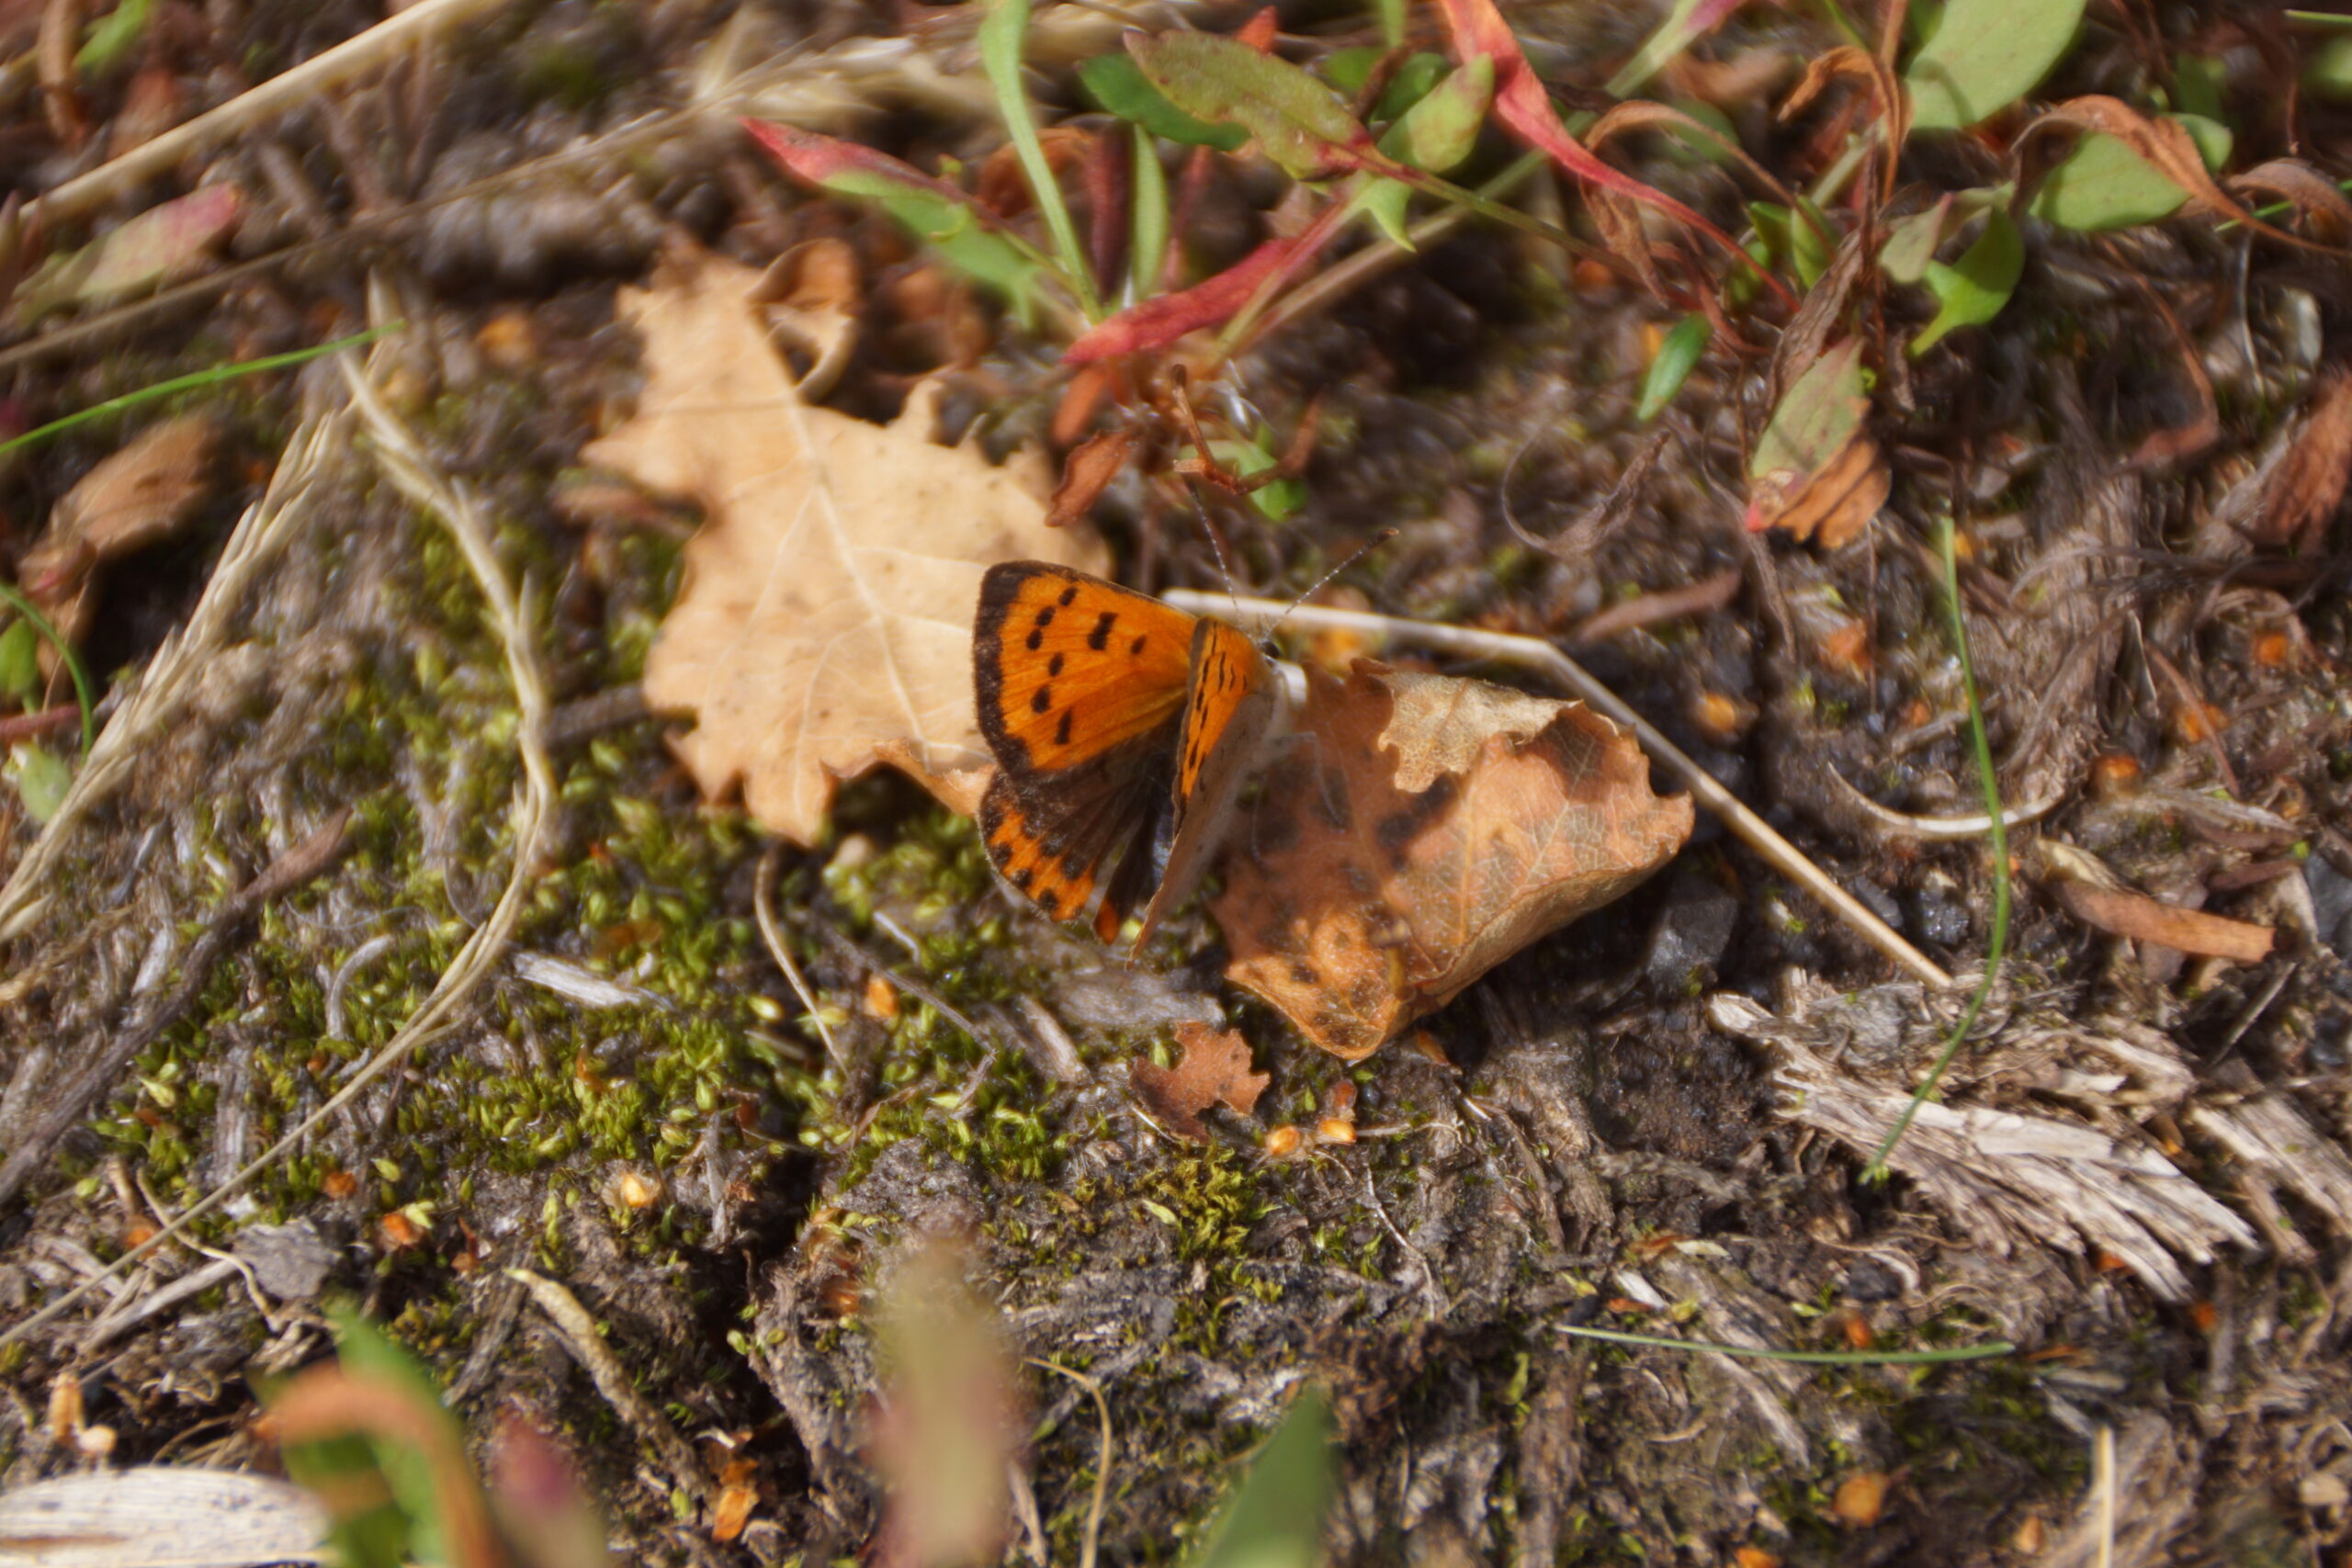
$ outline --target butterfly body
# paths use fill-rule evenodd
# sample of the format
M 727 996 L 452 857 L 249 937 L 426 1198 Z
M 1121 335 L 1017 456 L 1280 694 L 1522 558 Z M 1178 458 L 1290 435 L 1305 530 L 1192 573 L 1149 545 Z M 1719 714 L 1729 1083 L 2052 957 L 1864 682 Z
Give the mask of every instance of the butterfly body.
M 992 567 L 984 577 L 975 625 L 975 689 L 981 728 L 999 767 L 982 800 L 979 820 L 990 861 L 1010 884 L 1058 921 L 1076 918 L 1101 886 L 1095 930 L 1107 942 L 1131 909 L 1143 903 L 1141 940 L 1187 896 L 1212 862 L 1240 793 L 1288 716 L 1283 674 L 1240 630 L 1068 568 L 1023 560 Z M 1165 828 L 1165 865 L 1155 852 Z

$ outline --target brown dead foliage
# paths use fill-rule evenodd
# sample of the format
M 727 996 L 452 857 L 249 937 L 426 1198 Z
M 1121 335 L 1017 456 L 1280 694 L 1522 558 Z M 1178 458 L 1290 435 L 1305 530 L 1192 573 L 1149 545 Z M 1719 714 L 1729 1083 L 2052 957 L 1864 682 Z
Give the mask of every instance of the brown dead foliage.
M 1251 1071 L 1250 1046 L 1238 1031 L 1216 1031 L 1204 1024 L 1190 1021 L 1178 1023 L 1174 1033 L 1182 1054 L 1174 1068 L 1165 1068 L 1140 1057 L 1130 1066 L 1130 1083 L 1149 1110 L 1175 1134 L 1193 1142 L 1207 1142 L 1209 1133 L 1198 1119 L 1201 1113 L 1219 1102 L 1238 1115 L 1250 1115 L 1271 1076 Z
M 1577 703 L 1534 698 L 1470 680 L 1407 674 L 1362 660 L 1344 681 L 1311 670 L 1301 735 L 1266 776 L 1263 796 L 1227 858 L 1227 885 L 1212 908 L 1233 951 L 1227 976 L 1284 1012 L 1316 1044 L 1345 1059 L 1360 1059 L 1529 942 L 1632 889 L 1679 850 L 1693 823 L 1690 800 L 1651 794 L 1645 760 L 1629 735 Z

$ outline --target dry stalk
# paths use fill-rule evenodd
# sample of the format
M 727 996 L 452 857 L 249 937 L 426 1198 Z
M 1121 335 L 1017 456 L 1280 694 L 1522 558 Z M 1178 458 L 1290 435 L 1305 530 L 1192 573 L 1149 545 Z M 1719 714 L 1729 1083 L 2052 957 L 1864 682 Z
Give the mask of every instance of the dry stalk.
M 1565 686 L 1598 712 L 1633 730 L 1645 752 L 1762 859 L 1803 887 L 1901 968 L 1939 990 L 1952 987 L 1953 978 L 1861 903 L 1577 662 L 1543 639 L 1419 622 L 1374 614 L 1175 590 L 1164 595 L 1170 604 L 1199 615 L 1235 614 L 1268 624 L 1282 618 L 1305 627 L 1357 631 L 1409 641 L 1451 653 L 1509 663 L 1541 672 Z

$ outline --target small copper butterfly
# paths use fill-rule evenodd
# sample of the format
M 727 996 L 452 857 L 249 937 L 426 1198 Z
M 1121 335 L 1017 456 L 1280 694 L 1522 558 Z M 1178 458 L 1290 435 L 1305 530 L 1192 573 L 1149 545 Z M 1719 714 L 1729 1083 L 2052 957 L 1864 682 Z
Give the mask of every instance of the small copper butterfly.
M 1240 792 L 1270 742 L 1285 729 L 1290 701 L 1281 670 L 1241 631 L 1077 570 L 1033 560 L 992 566 L 983 578 L 976 621 L 974 667 L 979 724 L 999 767 L 981 801 L 978 819 L 989 857 L 1003 878 L 1058 921 L 1080 915 L 1116 854 L 1092 925 L 1106 943 L 1148 888 L 1137 945 L 1191 891 L 1211 863 Z

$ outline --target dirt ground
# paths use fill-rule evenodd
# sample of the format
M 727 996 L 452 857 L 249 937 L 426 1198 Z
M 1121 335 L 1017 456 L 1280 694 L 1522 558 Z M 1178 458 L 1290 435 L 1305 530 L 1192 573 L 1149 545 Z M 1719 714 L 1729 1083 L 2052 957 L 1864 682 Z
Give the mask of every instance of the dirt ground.
M 695 516 L 582 468 L 581 448 L 627 418 L 643 375 L 615 298 L 681 235 L 757 266 L 815 236 L 846 240 L 863 277 L 858 345 L 829 404 L 873 419 L 944 370 L 943 421 L 1001 451 L 1046 437 L 1066 391 L 1051 347 L 873 213 L 793 186 L 740 134 L 737 112 L 791 118 L 932 168 L 1002 146 L 959 6 L 507 4 L 16 244 L 15 261 L 207 182 L 233 182 L 243 206 L 213 260 L 152 296 L 11 321 L 0 344 L 0 413 L 28 426 L 182 373 L 400 321 L 365 352 L 366 396 L 334 360 L 195 392 L 0 458 L 0 559 L 23 562 L 61 496 L 166 412 L 215 422 L 207 477 L 170 534 L 99 568 L 84 652 L 100 687 L 98 751 L 47 731 L 83 784 L 47 828 L 0 791 L 0 1486 L 107 1463 L 277 1468 L 255 1387 L 331 1355 L 326 1303 L 351 1301 L 437 1376 L 478 1454 L 514 1420 L 553 1435 L 629 1561 L 814 1564 L 858 1556 L 888 1506 L 874 1438 L 877 1302 L 937 1238 L 953 1238 L 1011 1353 L 1087 1372 L 1114 1423 L 1102 1560 L 1178 1561 L 1303 1382 L 1329 1387 L 1341 1450 L 1331 1553 L 1340 1562 L 2085 1563 L 2352 1562 L 2351 632 L 2339 498 L 2291 539 L 2265 524 L 2285 465 L 2345 460 L 2321 440 L 2352 301 L 2343 261 L 2198 215 L 2099 234 L 2033 224 L 2010 308 L 1883 375 L 1875 427 L 1894 486 L 1867 536 L 1839 550 L 1743 530 L 1747 454 L 1771 405 L 1773 336 L 1705 358 L 1661 419 L 1634 417 L 1666 309 L 1622 272 L 1486 223 L 1351 276 L 1240 361 L 1239 395 L 1283 433 L 1320 400 L 1297 515 L 1203 489 L 1207 521 L 1115 486 L 1096 513 L 1124 582 L 1300 594 L 1336 562 L 1345 601 L 1403 617 L 1552 637 L 1963 986 L 1930 991 L 1702 813 L 1682 855 L 1629 897 L 1512 957 L 1406 1039 L 1351 1066 L 1223 979 L 1219 933 L 1191 908 L 1131 967 L 999 886 L 970 823 L 887 772 L 845 785 L 820 845 L 788 847 L 694 789 L 638 687 Z M 24 199 L 101 164 L 129 116 L 191 113 L 379 19 L 363 6 L 161 0 L 129 61 L 59 101 L 34 65 L 43 6 L 0 4 L 0 175 Z M 2227 57 L 2239 151 L 2345 172 L 2352 119 L 2324 96 L 2260 92 L 2303 49 L 2259 6 L 2098 5 L 2044 99 L 2124 91 L 2166 51 Z M 1860 1172 L 1962 1013 L 1992 938 L 1993 868 L 1934 538 L 1939 514 L 1962 526 L 1961 597 L 2010 830 L 2016 903 L 1990 999 L 1884 1184 Z M 1079 1562 L 1101 1459 L 1094 1407 L 1074 1382 L 1023 1365 L 1011 1561 Z M 1189 1020 L 1238 1027 L 1272 1087 L 1190 1144 L 1139 1110 L 1128 1073 Z M 1770 113 L 1826 24 L 1749 6 L 1700 49 L 1717 66 L 1783 60 L 1730 126 L 1751 151 L 1803 169 L 1821 124 Z M 2125 887 L 2275 932 L 2271 956 L 2237 964 L 2117 935 L 2078 890 L 2091 856 Z M 1547 81 L 1596 85 L 1658 21 L 1645 6 L 1511 7 Z M 1240 161 L 1201 190 L 1189 234 L 1208 269 L 1255 244 L 1283 184 Z M 1571 1337 L 1586 1326 L 1730 1346 L 1839 1352 L 2015 1346 L 1951 1364 L 1789 1363 Z M 1724 173 L 1635 141 L 1611 156 L 1737 231 L 1740 190 Z M 511 1269 L 568 1289 L 642 1398 L 632 1416 Z M 348 1091 L 255 1178 L 125 1272 L 107 1267 Z M 1281 6 L 1299 55 L 1376 36 L 1358 6 Z M 2001 177 L 1995 152 L 1962 141 L 1918 155 L 1948 186 Z M 830 1026 L 822 1039 L 760 932 L 763 895 Z M 1591 617 L 1725 575 L 1702 612 Z M 51 1414 L 62 1380 L 113 1442 L 98 1459 Z M 1078 114 L 1068 60 L 1041 59 L 1040 104 Z M 1574 192 L 1536 181 L 1518 201 L 1578 230 Z M 1201 3 L 1155 11 L 1227 31 L 1247 11 Z M 726 1491 L 752 1494 L 748 1524 L 713 1529 Z M 1510 161 L 1490 130 L 1472 175 Z

